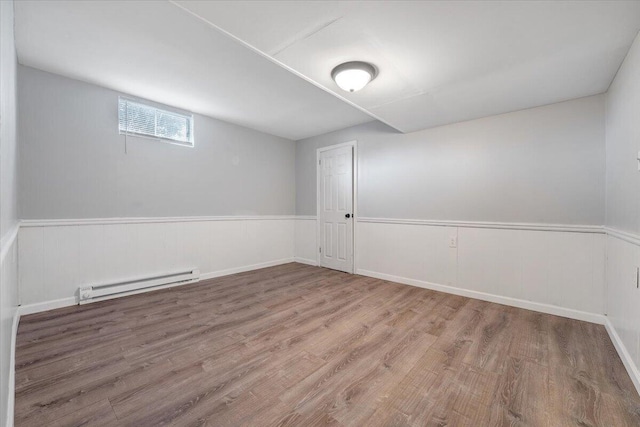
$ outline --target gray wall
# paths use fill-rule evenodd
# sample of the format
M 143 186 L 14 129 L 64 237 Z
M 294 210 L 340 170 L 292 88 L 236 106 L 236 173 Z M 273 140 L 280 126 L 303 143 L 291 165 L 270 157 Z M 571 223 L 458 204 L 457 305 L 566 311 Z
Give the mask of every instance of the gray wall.
M 382 124 L 375 122 L 299 141 L 296 152 L 296 214 L 316 215 L 316 148 L 353 140 L 358 140 L 359 160 L 359 215 L 363 217 L 444 220 L 602 225 L 604 220 L 604 97 L 600 95 L 406 134 L 399 134 Z
M 640 37 L 637 37 L 607 94 L 606 101 L 606 162 L 607 166 L 606 177 L 606 225 L 625 231 L 640 233 L 640 175 L 637 158 L 640 144 Z
M 189 148 L 143 138 L 128 137 L 128 154 L 125 154 L 125 137 L 118 134 L 117 117 L 118 92 L 19 65 L 18 74 L 20 157 L 20 214 L 22 219 L 35 219 L 233 215 L 269 215 L 294 213 L 295 180 L 294 176 L 295 142 L 199 115 L 195 116 L 195 148 Z
M 1 174 L 0 187 L 0 208 L 1 212 L 0 219 L 0 234 L 4 237 L 9 230 L 16 225 L 18 218 L 17 191 L 17 151 L 16 110 L 16 70 L 17 64 L 13 32 L 13 2 L 9 2 L 3 6 L 2 15 L 2 51 L 0 61 L 2 78 L 1 83 L 2 98 L 0 115 L 2 123 L 0 141 L 0 170 Z
M 16 241 L 11 242 L 9 239 L 18 222 L 17 211 L 17 192 L 16 175 L 17 153 L 16 120 L 16 56 L 14 40 L 13 15 L 13 2 L 0 1 L 0 237 L 2 256 L 0 260 L 0 425 L 4 425 L 7 414 L 9 400 L 14 398 L 9 393 L 10 352 L 13 318 L 16 312 L 18 302 Z

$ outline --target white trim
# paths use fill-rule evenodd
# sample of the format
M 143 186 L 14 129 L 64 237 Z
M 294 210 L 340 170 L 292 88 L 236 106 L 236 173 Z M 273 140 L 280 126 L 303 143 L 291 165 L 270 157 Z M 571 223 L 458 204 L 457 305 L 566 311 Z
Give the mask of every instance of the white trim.
M 24 305 L 18 307 L 21 316 L 62 308 L 79 304 L 76 296 L 70 297 L 54 300 Z
M 15 390 L 15 360 L 16 350 L 17 334 L 21 313 L 18 307 L 15 311 L 12 321 L 12 326 L 10 348 L 8 383 L 8 397 L 6 418 L 5 425 L 7 427 L 13 427 L 14 423 Z
M 22 227 L 44 227 L 67 226 L 100 225 L 123 224 L 160 223 L 193 222 L 220 221 L 241 221 L 264 220 L 284 220 L 305 219 L 305 217 L 299 217 L 295 215 L 257 215 L 255 216 L 198 216 L 176 217 L 135 217 L 113 218 L 97 218 L 75 219 L 56 219 L 24 220 L 20 223 Z
M 640 235 L 633 233 L 609 227 L 603 227 L 607 235 L 611 236 L 635 245 L 640 247 Z
M 592 233 L 605 234 L 603 226 L 587 225 L 554 224 L 536 223 L 526 223 L 492 222 L 462 221 L 432 220 L 406 219 L 381 218 L 360 217 L 356 221 L 364 223 L 380 223 L 391 224 L 414 225 L 441 226 L 471 228 L 484 228 L 501 229 L 524 230 L 567 232 Z
M 352 197 L 353 209 L 352 216 L 353 220 L 352 233 L 352 269 L 351 273 L 354 274 L 357 270 L 357 258 L 356 254 L 357 240 L 357 231 L 356 223 L 358 216 L 358 147 L 357 140 L 353 140 L 342 143 L 321 147 L 316 150 L 316 220 L 321 217 L 319 200 L 321 191 L 320 184 L 320 175 L 321 171 L 319 167 L 320 156 L 322 152 L 345 147 L 353 147 L 352 158 L 353 165 L 352 170 L 353 180 Z M 317 220 L 316 227 L 316 250 L 321 242 L 321 224 Z M 316 251 L 316 265 L 321 266 L 321 259 L 320 252 Z
M 21 222 L 18 221 L 0 240 L 0 264 L 3 262 L 11 247 L 14 243 L 18 235 L 19 230 L 21 226 Z
M 626 348 L 614 327 L 609 318 L 606 317 L 604 325 L 614 346 L 628 373 L 639 395 L 640 393 L 640 372 L 636 366 L 631 356 L 628 352 Z
M 317 260 L 315 260 L 304 258 L 298 257 L 294 257 L 294 259 L 293 261 L 298 263 L 310 265 L 314 266 L 318 266 Z
M 599 324 L 605 324 L 606 316 L 599 314 L 581 311 L 547 304 L 534 302 L 475 291 L 418 280 L 365 270 L 358 270 L 356 274 L 395 282 L 466 297 L 530 310 L 564 317 Z
M 304 220 L 313 221 L 317 220 L 318 216 L 308 215 L 258 215 L 254 216 L 197 216 L 175 217 L 134 217 L 110 218 L 58 219 L 23 220 L 14 226 L 2 241 L 2 256 L 6 255 L 8 249 L 17 235 L 20 227 L 46 227 L 69 226 L 127 224 L 160 223 L 191 222 L 224 221 L 282 220 Z M 382 223 L 412 225 L 443 226 L 458 227 L 550 231 L 608 234 L 635 244 L 640 245 L 640 235 L 630 233 L 612 228 L 592 225 L 528 223 L 492 222 L 432 220 L 383 218 L 356 217 L 356 222 L 369 223 Z M 357 164 L 354 156 L 354 216 L 357 211 Z
M 256 264 L 234 268 L 201 274 L 200 281 L 234 274 L 265 268 L 294 262 L 294 258 L 290 257 Z
M 321 152 L 328 151 L 339 148 L 349 147 L 353 147 L 357 144 L 357 140 L 353 140 L 345 142 L 331 145 L 321 147 L 317 149 L 317 152 Z

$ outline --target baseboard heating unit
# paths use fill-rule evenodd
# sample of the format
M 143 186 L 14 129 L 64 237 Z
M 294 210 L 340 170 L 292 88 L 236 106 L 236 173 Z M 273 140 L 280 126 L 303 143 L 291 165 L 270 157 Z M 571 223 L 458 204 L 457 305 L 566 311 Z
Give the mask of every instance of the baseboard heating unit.
M 79 288 L 79 304 L 84 304 L 92 302 L 124 296 L 167 287 L 192 283 L 199 281 L 200 273 L 199 269 L 189 269 L 170 273 L 166 273 L 158 275 L 134 278 L 129 280 L 112 283 L 87 286 Z

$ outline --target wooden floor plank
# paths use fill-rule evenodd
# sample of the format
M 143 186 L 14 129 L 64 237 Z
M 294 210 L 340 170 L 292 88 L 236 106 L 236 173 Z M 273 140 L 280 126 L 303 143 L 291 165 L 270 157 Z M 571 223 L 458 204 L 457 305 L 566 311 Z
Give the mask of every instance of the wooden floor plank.
M 535 426 L 640 426 L 640 400 L 603 326 L 591 324 L 331 270 L 292 263 L 138 295 L 22 317 L 17 337 L 15 426 L 214 426 L 328 426 L 445 426 L 524 425 Z

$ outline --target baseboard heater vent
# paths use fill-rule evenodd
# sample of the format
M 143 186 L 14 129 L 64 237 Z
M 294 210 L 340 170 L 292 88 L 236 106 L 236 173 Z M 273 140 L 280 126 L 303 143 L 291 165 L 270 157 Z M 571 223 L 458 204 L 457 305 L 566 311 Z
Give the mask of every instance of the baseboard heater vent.
M 185 284 L 199 281 L 200 273 L 198 269 L 191 269 L 175 272 L 152 276 L 142 277 L 114 283 L 87 286 L 79 288 L 79 304 L 84 304 L 97 301 L 148 291 L 153 289 Z

